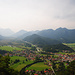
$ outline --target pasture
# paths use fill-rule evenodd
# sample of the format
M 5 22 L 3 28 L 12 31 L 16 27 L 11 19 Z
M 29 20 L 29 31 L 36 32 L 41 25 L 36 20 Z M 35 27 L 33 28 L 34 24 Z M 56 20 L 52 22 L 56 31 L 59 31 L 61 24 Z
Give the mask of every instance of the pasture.
M 34 64 L 27 68 L 26 70 L 31 70 L 31 69 L 40 71 L 45 69 L 49 69 L 51 67 L 46 65 L 45 66 L 44 62 L 40 62 L 35 64 Z
M 3 50 L 9 51 L 18 50 L 23 50 L 21 48 L 8 46 L 0 46 L 0 49 Z
M 13 56 L 9 58 L 11 59 L 9 60 L 16 61 L 14 60 L 19 59 L 21 61 L 25 60 L 26 58 L 25 57 L 17 56 Z

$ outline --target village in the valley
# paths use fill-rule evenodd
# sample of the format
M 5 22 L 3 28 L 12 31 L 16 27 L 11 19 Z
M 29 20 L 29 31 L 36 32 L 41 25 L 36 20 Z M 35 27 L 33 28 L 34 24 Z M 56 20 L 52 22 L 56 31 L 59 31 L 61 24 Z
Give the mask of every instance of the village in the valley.
M 29 50 L 14 50 L 11 52 L 9 54 L 10 57 L 16 56 L 20 57 L 24 57 L 27 59 L 23 60 L 23 62 L 28 61 L 28 62 L 38 60 L 36 61 L 43 62 L 44 62 L 44 65 L 46 65 L 50 67 L 50 68 L 42 70 L 43 71 L 36 71 L 32 69 L 28 70 L 26 68 L 24 72 L 27 74 L 30 73 L 30 75 L 32 75 L 32 73 L 37 73 L 34 75 L 38 75 L 38 74 L 42 75 L 42 73 L 46 74 L 44 75 L 53 74 L 55 73 L 52 67 L 52 64 L 53 60 L 56 64 L 60 64 L 58 63 L 63 62 L 65 66 L 68 66 L 71 61 L 75 60 L 75 54 L 73 53 L 68 53 L 67 50 L 64 52 L 64 49 L 62 53 L 61 52 L 57 53 L 47 52 L 41 51 L 40 49 L 38 50 L 37 48 L 37 51 Z M 9 53 L 5 53 L 4 56 L 8 54 Z M 13 62 L 10 64 L 13 65 Z M 39 66 L 40 66 L 40 65 L 39 64 Z
M 75 54 L 71 54 L 67 53 L 63 54 L 64 53 L 54 53 L 50 52 L 50 54 L 48 51 L 48 54 L 49 54 L 51 55 L 42 54 L 40 54 L 34 51 L 30 50 L 26 51 L 27 50 L 21 51 L 22 50 L 14 51 L 16 50 L 12 51 L 12 53 L 9 53 L 9 55 L 10 57 L 15 56 L 21 56 L 25 57 L 29 60 L 35 60 L 36 56 L 37 57 L 43 60 L 53 60 L 59 62 L 64 62 L 69 61 L 70 62 L 74 60 L 75 60 Z M 7 53 L 4 54 L 7 55 Z

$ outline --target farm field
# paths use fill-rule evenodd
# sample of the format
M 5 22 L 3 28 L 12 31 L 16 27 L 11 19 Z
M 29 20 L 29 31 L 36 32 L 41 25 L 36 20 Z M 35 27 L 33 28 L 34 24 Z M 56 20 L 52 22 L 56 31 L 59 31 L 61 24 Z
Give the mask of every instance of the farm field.
M 45 62 L 42 62 L 34 64 L 26 69 L 27 70 L 31 70 L 31 69 L 40 71 L 46 69 L 47 67 L 47 69 L 51 68 L 43 63 Z
M 20 62 L 15 63 L 11 65 L 10 66 L 16 70 L 20 71 L 22 68 L 29 64 L 33 63 L 33 61 L 26 61 L 26 58 L 24 57 L 18 56 L 14 56 L 10 58 L 10 63 L 12 59 L 12 63 L 13 62 L 17 59 L 21 60 L 20 61 Z M 24 62 L 23 63 L 23 61 L 24 61 Z
M 68 46 L 75 50 L 75 43 L 63 43 L 63 44 Z
M 23 50 L 20 48 L 16 47 L 4 46 L 0 46 L 0 49 L 3 50 L 9 51 L 18 50 Z
M 18 60 L 22 61 L 26 59 L 25 57 L 17 56 L 12 56 L 10 59 L 10 60 L 15 61 L 16 59 L 20 59 Z
M 15 69 L 15 70 L 20 71 L 22 68 L 26 66 L 26 64 L 19 64 Z

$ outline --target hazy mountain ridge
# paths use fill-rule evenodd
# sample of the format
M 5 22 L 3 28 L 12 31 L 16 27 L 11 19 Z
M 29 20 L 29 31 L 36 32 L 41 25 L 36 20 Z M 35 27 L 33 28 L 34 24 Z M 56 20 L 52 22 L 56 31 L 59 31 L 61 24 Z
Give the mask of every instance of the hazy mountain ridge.
M 55 30 L 47 29 L 49 30 L 45 30 L 38 32 L 38 35 L 42 35 L 41 36 L 50 38 L 58 40 L 62 42 L 67 42 L 65 43 L 71 42 L 75 42 L 75 29 L 70 30 L 65 28 L 59 28 Z
M 21 30 L 17 32 L 12 35 L 13 37 L 17 37 L 21 36 L 26 33 L 28 32 L 24 30 Z
M 36 34 L 40 31 L 36 30 L 38 31 L 30 31 L 18 37 L 19 38 L 23 39 L 28 36 L 35 34 Z
M 0 28 L 0 35 L 5 36 L 10 36 L 14 34 L 14 32 L 12 30 L 8 29 L 4 29 Z
M 9 36 L 18 38 L 23 39 L 28 36 L 35 34 L 40 35 L 40 36 L 53 39 L 58 40 L 63 43 L 70 43 L 75 42 L 75 29 L 71 29 L 63 28 L 59 27 L 61 28 L 55 29 L 57 30 L 49 29 L 38 31 L 39 30 L 35 31 L 30 31 L 20 30 L 20 31 L 15 33 L 13 32 L 9 29 L 0 29 L 0 35 L 5 36 Z
M 0 35 L 0 40 L 3 40 L 4 38 L 4 37 Z

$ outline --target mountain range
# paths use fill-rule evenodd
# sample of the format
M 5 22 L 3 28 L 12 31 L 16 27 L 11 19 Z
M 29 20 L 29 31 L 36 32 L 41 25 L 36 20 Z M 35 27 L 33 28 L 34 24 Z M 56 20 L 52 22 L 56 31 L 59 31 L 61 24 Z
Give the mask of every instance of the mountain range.
M 58 40 L 64 43 L 64 42 L 68 43 L 75 42 L 75 29 L 70 30 L 66 28 L 59 28 L 55 30 L 50 29 L 46 30 L 45 30 L 38 32 L 38 35 L 42 35 L 41 36 L 50 38 Z
M 55 30 L 51 29 L 49 29 L 38 31 L 28 31 L 22 30 L 16 33 L 15 33 L 9 29 L 0 29 L 0 35 L 5 36 L 15 37 L 18 38 L 23 39 L 28 36 L 35 34 L 39 35 L 40 36 L 48 38 L 57 40 L 63 43 L 70 43 L 75 42 L 75 29 L 59 28 Z
M 39 30 L 36 34 L 41 36 L 44 37 L 57 40 L 63 43 L 75 43 L 75 29 L 71 29 L 63 28 L 59 28 L 55 30 L 51 29 L 44 30 L 40 31 Z M 21 36 L 24 36 L 24 38 L 26 34 L 28 35 L 30 34 L 27 33 Z M 33 33 L 32 32 L 32 34 L 33 34 Z

